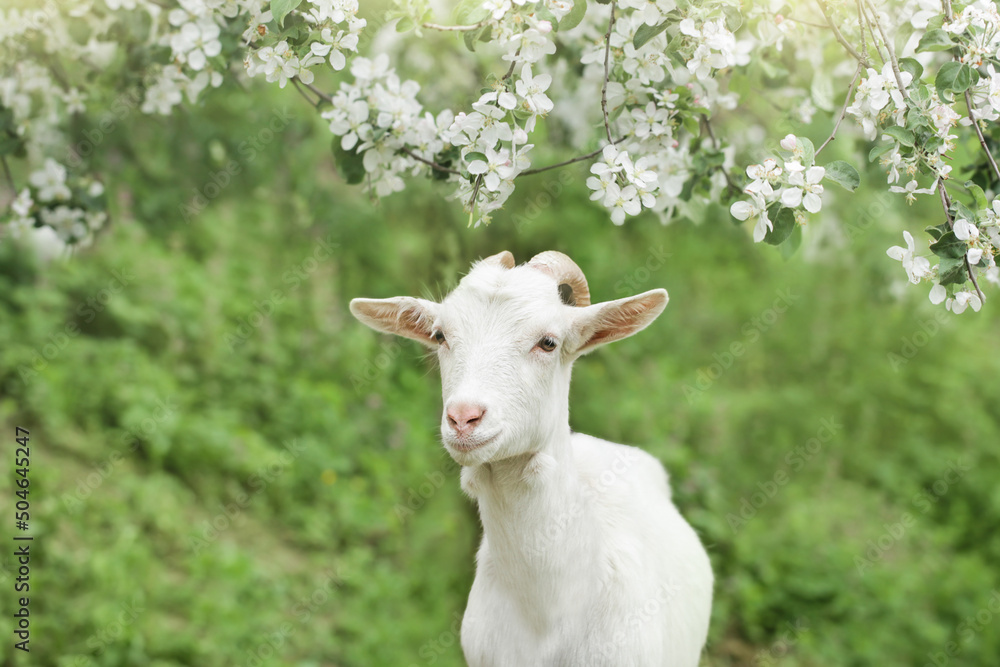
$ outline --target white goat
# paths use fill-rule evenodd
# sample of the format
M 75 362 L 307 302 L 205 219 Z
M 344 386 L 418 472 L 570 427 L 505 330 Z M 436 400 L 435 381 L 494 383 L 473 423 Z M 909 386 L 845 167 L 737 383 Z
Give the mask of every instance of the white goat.
M 441 428 L 445 449 L 462 466 L 461 487 L 477 501 L 485 533 L 478 553 L 476 574 L 461 627 L 461 645 L 470 667 L 695 667 L 706 639 L 711 607 L 713 576 L 707 555 L 697 536 L 672 503 L 667 476 L 659 460 L 640 450 L 570 431 L 568 397 L 572 364 L 577 358 L 603 344 L 630 336 L 649 325 L 663 310 L 669 297 L 663 289 L 591 306 L 586 279 L 575 263 L 560 252 L 546 251 L 519 268 L 507 251 L 478 262 L 455 290 L 440 304 L 417 298 L 353 299 L 350 310 L 360 321 L 377 330 L 415 339 L 437 351 L 442 375 L 444 407 Z

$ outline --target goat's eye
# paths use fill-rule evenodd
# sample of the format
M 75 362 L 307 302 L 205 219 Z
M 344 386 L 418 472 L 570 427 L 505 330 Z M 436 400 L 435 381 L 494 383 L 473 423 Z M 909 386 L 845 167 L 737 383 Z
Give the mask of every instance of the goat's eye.
M 444 344 L 446 340 L 445 336 L 442 331 L 437 330 L 431 335 L 438 344 Z
M 547 352 L 553 351 L 557 346 L 557 342 L 552 338 L 548 336 L 543 336 L 538 343 L 538 347 Z

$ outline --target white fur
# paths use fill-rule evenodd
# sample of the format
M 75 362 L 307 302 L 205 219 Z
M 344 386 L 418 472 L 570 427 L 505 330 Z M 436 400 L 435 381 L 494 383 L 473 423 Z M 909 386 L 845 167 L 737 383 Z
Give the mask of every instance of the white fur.
M 442 435 L 446 449 L 462 467 L 462 488 L 478 502 L 484 533 L 460 638 L 469 667 L 696 667 L 708 632 L 713 580 L 709 559 L 695 532 L 672 504 L 667 475 L 659 461 L 643 451 L 569 431 L 568 402 L 571 367 L 576 358 L 600 344 L 635 333 L 655 319 L 666 303 L 666 293 L 659 289 L 628 299 L 581 308 L 561 303 L 554 278 L 528 265 L 509 269 L 492 262 L 481 262 L 441 304 L 412 299 L 354 300 L 351 311 L 371 327 L 412 337 L 438 349 L 443 389 Z M 486 409 L 471 435 L 457 433 L 448 425 L 447 409 L 468 402 Z M 546 352 L 535 345 L 544 335 L 558 340 L 556 351 Z M 447 341 L 438 347 L 432 335 L 440 329 Z

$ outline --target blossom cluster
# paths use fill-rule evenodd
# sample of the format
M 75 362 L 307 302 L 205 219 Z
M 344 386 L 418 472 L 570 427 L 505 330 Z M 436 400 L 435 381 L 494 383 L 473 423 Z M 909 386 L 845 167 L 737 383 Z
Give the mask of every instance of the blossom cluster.
M 898 85 L 891 62 L 885 62 L 880 73 L 871 67 L 867 68 L 867 76 L 859 83 L 853 104 L 847 108 L 847 113 L 854 115 L 862 126 L 865 136 L 871 140 L 875 139 L 881 118 L 891 119 L 895 125 L 900 125 L 908 108 L 904 100 L 904 96 Z M 908 72 L 900 72 L 904 88 L 912 82 L 912 74 Z
M 774 231 L 774 224 L 771 216 L 782 208 L 792 210 L 797 223 L 801 224 L 803 208 L 807 213 L 818 213 L 822 208 L 823 180 L 827 173 L 825 167 L 813 165 L 815 150 L 808 139 L 790 134 L 780 141 L 781 157 L 765 159 L 762 164 L 749 165 L 746 172 L 751 181 L 743 190 L 750 196 L 749 201 L 743 200 L 734 202 L 729 210 L 736 219 L 743 221 L 750 219 L 754 221 L 753 237 L 755 242 L 762 242 L 768 234 Z M 781 158 L 782 166 L 777 162 Z
M 591 99 L 605 78 L 605 54 L 608 58 L 606 96 L 609 119 L 605 127 L 607 138 L 615 141 L 614 159 L 608 159 L 608 146 L 592 168 L 588 186 L 594 191 L 591 199 L 604 203 L 616 224 L 644 210 L 654 211 L 665 223 L 686 203 L 680 195 L 692 176 L 692 151 L 714 151 L 719 147 L 702 142 L 696 118 L 736 107 L 737 95 L 723 91 L 715 77 L 720 70 L 748 64 L 752 40 L 737 40 L 716 9 L 690 7 L 687 16 L 671 22 L 667 17 L 678 15 L 671 0 L 620 3 L 634 11 L 617 17 L 605 40 L 600 14 L 593 13 L 595 20 L 585 21 L 576 31 L 585 37 L 589 45 L 581 51 L 580 61 L 584 66 L 577 88 L 569 93 L 579 104 L 565 106 L 558 119 L 570 126 L 588 128 L 601 123 L 600 109 L 584 100 Z M 718 196 L 726 184 L 722 173 L 717 171 L 710 176 L 712 194 Z M 578 111 L 590 107 L 590 113 Z
M 680 202 L 679 195 L 691 175 L 689 164 L 697 133 L 680 118 L 736 106 L 736 95 L 722 93 L 713 76 L 721 68 L 747 64 L 751 41 L 739 42 L 721 19 L 708 17 L 708 11 L 694 10 L 681 20 L 672 1 L 623 2 L 608 9 L 618 12 L 608 33 L 609 13 L 574 11 L 577 5 L 569 1 L 483 3 L 482 13 L 469 16 L 479 31 L 489 31 L 508 74 L 493 79 L 489 89 L 467 110 L 443 110 L 434 115 L 422 111 L 415 82 L 401 82 L 386 60 L 358 58 L 351 72 L 355 81 L 342 83 L 324 114 L 333 133 L 341 138 L 342 162 L 356 161 L 364 170 L 352 169 L 356 180 L 379 195 L 397 191 L 404 185 L 404 175 L 432 171 L 454 185 L 453 197 L 462 201 L 476 224 L 487 223 L 513 191 L 515 178 L 532 167 L 530 138 L 539 120 L 550 118 L 588 136 L 594 123 L 603 124 L 607 142 L 604 159 L 592 165 L 594 200 L 603 203 L 616 225 L 643 210 L 653 210 L 667 220 Z M 555 34 L 558 29 L 562 38 L 584 42 L 579 58 L 584 69 L 575 86 L 555 85 L 553 73 L 538 70 L 556 50 Z M 677 63 L 666 55 L 669 34 L 680 41 Z M 554 92 L 570 99 L 558 111 L 551 96 Z M 656 24 L 659 33 L 642 39 L 642 30 Z M 721 190 L 725 179 L 719 173 L 712 175 L 716 190 Z M 598 90 L 602 96 L 602 105 L 592 103 Z
M 277 82 L 283 89 L 289 80 L 296 79 L 305 84 L 312 84 L 315 78 L 313 68 L 326 63 L 335 71 L 344 70 L 350 54 L 357 52 L 360 34 L 367 24 L 366 20 L 357 16 L 359 8 L 358 0 L 305 0 L 290 18 L 282 17 L 290 24 L 297 21 L 303 28 L 297 31 L 283 30 L 275 34 L 270 26 L 281 24 L 272 11 L 262 11 L 259 2 L 249 20 L 249 26 L 242 36 L 250 49 L 244 61 L 248 76 L 254 77 L 262 74 L 268 82 Z
M 0 217 L 6 237 L 44 236 L 66 246 L 86 245 L 105 221 L 102 187 L 86 171 L 99 165 L 68 146 L 102 109 L 121 99 L 144 114 L 166 115 L 240 76 L 295 89 L 315 106 L 334 136 L 334 157 L 345 180 L 380 198 L 402 190 L 414 176 L 442 182 L 469 213 L 470 224 L 488 224 L 524 176 L 584 161 L 590 194 L 616 226 L 646 211 L 665 222 L 678 218 L 701 222 L 710 203 L 721 202 L 738 221 L 751 221 L 753 240 L 783 245 L 821 208 L 830 181 L 853 191 L 861 181 L 858 169 L 840 159 L 819 164 L 804 127 L 821 113 L 835 118 L 831 142 L 846 117 L 872 145 L 868 158 L 885 169 L 887 188 L 912 203 L 921 195 L 943 202 L 945 222 L 929 227 L 931 260 L 917 255 L 914 235 L 888 253 L 903 262 L 911 282 L 933 281 L 932 298 L 957 312 L 983 301 L 979 283 L 997 283 L 997 205 L 1000 171 L 988 153 L 1000 138 L 992 128 L 1000 116 L 1000 13 L 990 0 L 939 5 L 933 0 L 844 8 L 789 6 L 777 0 L 688 2 L 666 0 L 461 0 L 452 25 L 436 22 L 431 0 L 395 0 L 384 22 L 357 0 L 69 0 L 37 9 L 0 11 L 0 159 L 16 162 L 21 186 L 12 181 Z M 780 151 L 758 154 L 768 124 L 750 113 L 731 113 L 766 85 L 768 105 L 780 109 Z M 470 52 L 462 85 L 435 80 L 417 65 L 462 42 Z M 574 150 L 569 160 L 550 159 L 541 146 L 560 142 Z M 127 80 L 114 100 L 90 80 Z M 852 61 L 830 67 L 828 46 L 838 42 Z M 972 159 L 955 148 L 976 141 L 984 150 Z M 753 155 L 744 180 L 737 155 Z M 787 68 L 791 60 L 804 63 L 798 72 Z M 838 90 L 850 89 L 841 106 Z
M 92 243 L 94 233 L 102 228 L 108 218 L 103 208 L 104 186 L 100 182 L 88 179 L 74 179 L 69 177 L 66 167 L 48 157 L 41 168 L 31 173 L 28 179 L 29 187 L 22 188 L 11 205 L 11 217 L 7 224 L 7 233 L 13 238 L 25 241 L 34 248 L 42 258 L 49 259 L 64 255 L 70 246 L 84 247 Z
M 995 199 L 978 224 L 970 220 L 960 219 L 955 221 L 952 233 L 960 248 L 957 258 L 953 256 L 951 266 L 964 271 L 962 264 L 966 264 L 969 270 L 981 269 L 987 280 L 1000 287 L 1000 271 L 996 263 L 996 256 L 1000 251 L 1000 199 Z M 983 304 L 978 290 L 965 287 L 947 288 L 944 282 L 955 283 L 943 279 L 948 268 L 943 261 L 934 267 L 928 258 L 918 254 L 913 235 L 904 230 L 903 237 L 907 247 L 893 246 L 885 252 L 888 256 L 902 263 L 907 278 L 915 285 L 925 281 L 934 283 L 929 295 L 931 303 L 938 304 L 944 302 L 947 309 L 958 315 L 970 307 L 977 312 Z

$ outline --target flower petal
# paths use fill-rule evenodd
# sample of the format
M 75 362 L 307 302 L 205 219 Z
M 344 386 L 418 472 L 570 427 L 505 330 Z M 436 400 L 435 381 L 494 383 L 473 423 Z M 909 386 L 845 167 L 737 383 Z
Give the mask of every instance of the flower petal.
M 903 248 L 898 246 L 894 246 L 887 249 L 886 254 L 891 258 L 897 261 L 901 261 L 908 252 Z
M 790 208 L 795 208 L 799 206 L 802 201 L 802 190 L 799 188 L 788 188 L 783 191 L 781 197 L 782 204 Z
M 732 216 L 741 221 L 747 220 L 753 212 L 753 207 L 749 202 L 743 201 L 737 201 L 732 204 L 730 210 Z
M 822 200 L 818 194 L 810 192 L 805 195 L 804 200 L 804 208 L 811 213 L 816 213 L 820 211 L 822 206 Z

